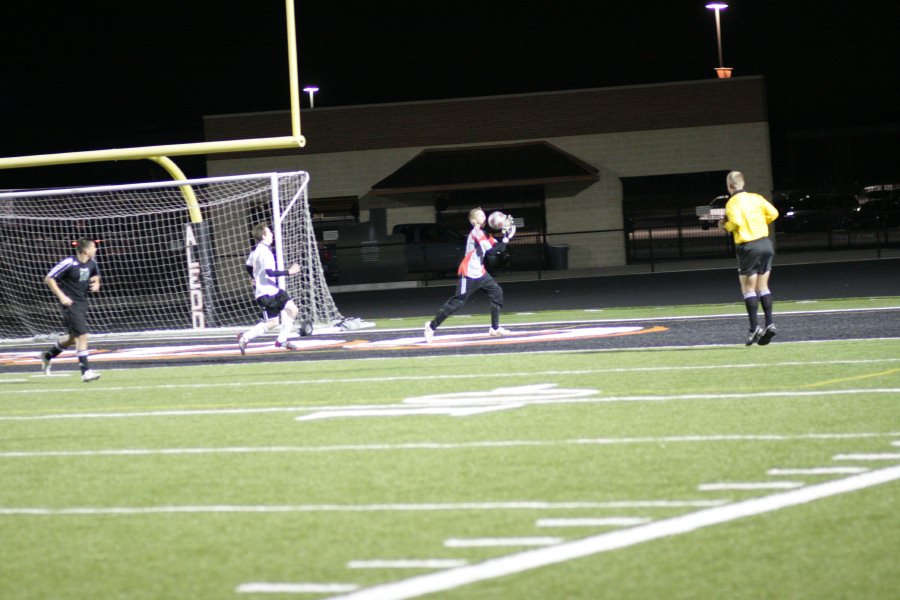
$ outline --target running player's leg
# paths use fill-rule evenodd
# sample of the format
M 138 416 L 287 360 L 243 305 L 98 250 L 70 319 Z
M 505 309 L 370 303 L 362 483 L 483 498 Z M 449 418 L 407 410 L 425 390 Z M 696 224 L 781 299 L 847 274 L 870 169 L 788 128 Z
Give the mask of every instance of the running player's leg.
M 491 300 L 491 330 L 494 332 L 500 331 L 500 319 L 501 311 L 504 301 L 503 291 L 499 284 L 488 274 L 482 278 L 481 288 L 487 293 Z
M 249 330 L 238 336 L 238 343 L 241 354 L 244 354 L 248 343 L 257 337 L 266 333 L 278 325 L 278 312 L 274 312 L 271 304 L 274 300 L 274 296 L 261 296 L 255 299 L 262 312 L 262 319 Z
M 299 313 L 299 309 L 291 298 L 285 304 L 281 314 L 281 326 L 277 340 L 278 343 L 282 345 L 286 344 L 293 327 L 295 319 Z
M 478 285 L 473 285 L 478 281 L 465 277 L 460 277 L 457 284 L 456 290 L 456 294 L 447 300 L 438 311 L 434 319 L 427 325 L 434 331 L 449 317 L 465 304 L 474 291 L 478 289 Z
M 771 292 L 768 286 L 770 271 L 757 275 L 756 288 L 760 304 L 764 310 L 765 320 L 765 325 L 770 327 L 773 323 L 773 300 Z
M 42 364 L 42 370 L 45 375 L 50 375 L 51 367 L 51 360 L 55 358 L 74 343 L 74 337 L 70 334 L 66 334 L 66 336 L 56 341 L 53 346 L 42 352 L 41 356 Z
M 91 369 L 89 362 L 89 353 L 88 346 L 89 334 L 86 322 L 87 304 L 76 303 L 69 307 L 67 318 L 67 326 L 69 330 L 69 334 L 74 343 L 82 377 L 82 381 L 86 382 L 93 381 L 100 378 L 100 374 Z

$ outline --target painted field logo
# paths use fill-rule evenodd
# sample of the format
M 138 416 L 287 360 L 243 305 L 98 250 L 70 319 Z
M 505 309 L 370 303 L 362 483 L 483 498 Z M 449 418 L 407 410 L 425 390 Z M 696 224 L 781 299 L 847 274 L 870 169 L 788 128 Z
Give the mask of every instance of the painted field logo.
M 294 419 L 298 421 L 319 420 L 333 418 L 442 415 L 460 417 L 522 407 L 531 403 L 549 403 L 572 400 L 596 395 L 600 391 L 593 389 L 575 389 L 557 388 L 557 384 L 550 383 L 510 387 L 502 387 L 487 391 L 477 391 L 430 395 L 404 399 L 403 405 L 368 406 L 356 408 L 350 407 L 316 412 Z

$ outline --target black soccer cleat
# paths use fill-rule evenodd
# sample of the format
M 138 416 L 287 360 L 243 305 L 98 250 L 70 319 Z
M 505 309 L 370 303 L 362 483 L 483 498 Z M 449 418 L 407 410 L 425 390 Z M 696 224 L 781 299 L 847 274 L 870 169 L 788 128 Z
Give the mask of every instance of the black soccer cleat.
M 770 343 L 772 339 L 776 334 L 777 330 L 774 324 L 767 325 L 762 335 L 758 341 L 758 345 L 766 345 Z
M 764 333 L 763 329 L 758 326 L 755 330 L 751 330 L 748 335 L 745 345 L 750 346 L 760 340 Z

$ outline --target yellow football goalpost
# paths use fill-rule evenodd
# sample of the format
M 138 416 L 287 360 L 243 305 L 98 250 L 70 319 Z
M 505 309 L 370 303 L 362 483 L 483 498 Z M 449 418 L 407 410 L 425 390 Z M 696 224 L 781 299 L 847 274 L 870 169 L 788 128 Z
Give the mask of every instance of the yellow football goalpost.
M 154 161 L 167 171 L 175 181 L 187 180 L 184 174 L 170 157 L 177 156 L 272 149 L 300 148 L 305 146 L 305 138 L 301 135 L 299 89 L 298 80 L 294 0 L 285 0 L 287 35 L 291 122 L 292 130 L 291 135 L 277 137 L 175 144 L 116 149 L 84 151 L 0 158 L 0 169 L 8 169 L 108 161 L 145 159 Z M 202 217 L 193 190 L 188 184 L 180 187 L 188 205 L 191 223 L 201 223 Z

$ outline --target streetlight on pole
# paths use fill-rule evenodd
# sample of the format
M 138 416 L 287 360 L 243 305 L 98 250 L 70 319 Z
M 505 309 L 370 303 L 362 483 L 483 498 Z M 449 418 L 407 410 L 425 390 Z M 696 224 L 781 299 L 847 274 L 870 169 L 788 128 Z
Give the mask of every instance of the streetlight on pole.
M 711 2 L 704 6 L 708 9 L 716 11 L 715 12 L 717 37 L 718 48 L 719 66 L 716 71 L 719 78 L 730 78 L 732 73 L 732 69 L 724 67 L 721 34 L 720 11 L 728 8 L 728 4 L 720 2 Z
M 314 108 L 314 94 L 319 91 L 319 88 L 315 86 L 308 86 L 304 88 L 303 87 L 303 91 L 308 93 L 310 102 L 310 108 Z

